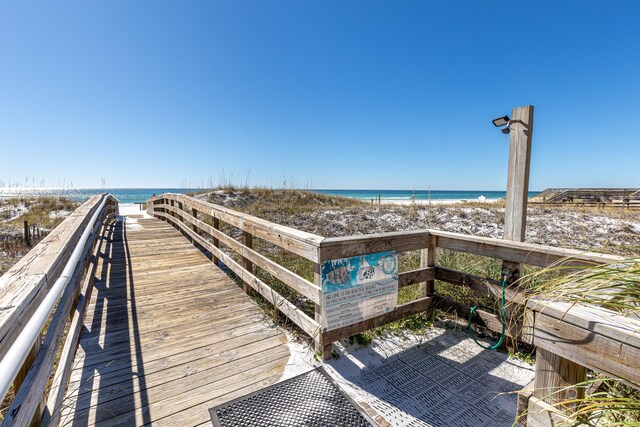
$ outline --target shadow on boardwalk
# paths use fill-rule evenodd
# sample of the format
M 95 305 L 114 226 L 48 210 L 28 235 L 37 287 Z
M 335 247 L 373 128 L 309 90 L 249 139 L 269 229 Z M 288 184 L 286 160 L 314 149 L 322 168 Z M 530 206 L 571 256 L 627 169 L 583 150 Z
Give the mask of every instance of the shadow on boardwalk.
M 88 314 L 85 324 L 90 324 L 90 330 L 83 330 L 79 349 L 85 352 L 77 397 L 74 403 L 73 426 L 83 426 L 111 418 L 117 413 L 133 412 L 138 407 L 146 408 L 148 403 L 137 316 L 134 282 L 124 217 L 110 225 L 106 233 L 104 251 L 100 254 L 102 262 L 94 284 L 95 302 L 92 313 Z M 119 399 L 121 390 L 134 390 L 140 390 L 138 403 L 133 399 Z M 148 412 L 144 411 L 142 415 L 145 424 L 151 421 Z M 90 421 L 89 416 L 92 411 L 95 419 Z M 99 390 L 97 394 L 92 390 Z

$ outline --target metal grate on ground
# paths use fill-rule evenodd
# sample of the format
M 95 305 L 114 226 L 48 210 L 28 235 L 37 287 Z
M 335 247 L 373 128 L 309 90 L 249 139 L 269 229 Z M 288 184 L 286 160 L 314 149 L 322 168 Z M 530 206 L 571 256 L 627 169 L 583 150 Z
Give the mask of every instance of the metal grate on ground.
M 339 358 L 328 361 L 325 367 L 332 375 L 344 378 L 343 389 L 358 402 L 376 412 L 375 420 L 382 418 L 394 427 L 475 427 L 480 426 L 511 427 L 516 417 L 517 397 L 516 392 L 532 380 L 534 370 L 523 362 L 509 359 L 507 355 L 495 352 L 482 351 L 464 332 L 434 329 L 431 336 L 408 341 L 388 339 L 382 345 L 375 348 L 338 347 Z
M 376 425 L 335 382 L 320 366 L 311 371 L 210 409 L 211 420 L 215 427 L 302 426 L 332 427 L 337 426 L 369 427 Z

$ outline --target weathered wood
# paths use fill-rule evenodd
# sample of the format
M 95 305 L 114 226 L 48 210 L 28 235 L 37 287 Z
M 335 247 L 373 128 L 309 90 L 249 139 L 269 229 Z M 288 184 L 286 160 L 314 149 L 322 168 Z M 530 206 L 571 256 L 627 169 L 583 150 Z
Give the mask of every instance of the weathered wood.
M 97 269 L 97 279 L 86 313 L 83 332 L 62 411 L 61 424 L 90 425 L 95 423 L 114 424 L 169 424 L 192 425 L 206 421 L 207 412 L 199 407 L 216 398 L 229 400 L 239 389 L 247 393 L 278 380 L 289 356 L 284 335 L 265 321 L 262 312 L 226 275 L 167 223 L 154 219 L 141 219 L 134 225 L 120 225 L 119 235 L 106 240 L 104 255 Z M 177 227 L 199 244 L 204 239 L 176 218 Z M 183 258 L 189 260 L 183 269 L 175 261 Z M 201 266 L 192 265 L 191 258 L 199 258 Z M 158 273 L 157 268 L 166 262 L 169 266 Z M 166 239 L 170 244 L 158 245 Z
M 436 255 L 437 237 L 430 237 L 430 242 L 427 248 L 421 250 L 421 257 L 420 264 L 421 268 L 435 268 L 436 262 Z M 434 292 L 434 279 L 433 277 L 421 283 L 420 290 L 420 295 L 423 297 L 429 296 L 433 296 Z
M 640 328 L 639 323 L 619 315 L 615 321 L 606 318 L 573 313 L 570 309 L 561 320 L 551 317 L 545 311 L 536 313 L 534 332 L 534 344 L 537 348 L 549 351 L 578 364 L 608 375 L 640 385 L 640 369 L 638 369 L 638 360 L 640 360 L 640 337 L 637 332 Z M 628 328 L 636 325 L 636 329 L 632 331 Z M 625 323 L 627 327 L 621 328 L 621 323 Z
M 527 411 L 526 422 L 526 427 L 558 427 L 570 425 L 573 423 L 568 422 L 568 418 L 560 413 L 559 409 L 532 395 L 529 400 L 529 406 Z
M 533 127 L 534 106 L 525 106 L 513 109 L 511 122 L 510 143 L 507 186 L 504 231 L 503 239 L 522 242 L 525 240 L 529 177 Z M 511 286 L 518 281 L 522 273 L 522 265 L 508 260 L 502 260 L 502 271 L 508 285 Z M 505 346 L 510 349 L 515 349 L 518 345 L 510 339 L 505 339 Z M 507 317 L 511 317 L 513 310 L 509 307 L 505 309 Z
M 467 235 L 436 230 L 429 230 L 432 235 L 437 236 L 437 246 L 441 248 L 501 259 L 514 262 L 544 267 L 557 266 L 576 268 L 607 264 L 614 264 L 624 261 L 624 257 L 548 246 L 483 237 Z
M 55 309 L 45 336 L 31 368 L 28 373 L 22 385 L 18 390 L 2 422 L 1 426 L 18 425 L 29 425 L 34 417 L 39 421 L 42 414 L 35 411 L 42 408 L 42 403 L 46 387 L 51 374 L 57 351 L 68 317 L 69 312 L 76 293 L 77 284 L 84 273 L 92 254 L 97 235 L 102 225 L 99 217 L 95 224 L 73 273 L 69 280 L 56 308 Z
M 493 332 L 498 334 L 502 334 L 502 325 L 501 316 L 495 313 L 489 312 L 482 309 L 476 309 L 472 322 Z M 469 307 L 456 302 L 451 299 L 435 295 L 435 303 L 438 308 L 446 312 L 451 312 L 464 319 L 468 319 L 470 311 Z M 516 321 L 511 321 L 506 324 L 505 336 L 517 340 L 521 340 L 522 331 L 522 327 L 520 323 Z
M 435 279 L 459 286 L 465 286 L 479 293 L 498 298 L 501 298 L 501 281 L 490 279 L 453 270 L 437 266 L 435 269 Z M 513 290 L 509 289 L 505 292 L 509 300 L 513 300 L 516 294 Z
M 29 225 L 27 220 L 24 220 L 24 241 L 27 246 L 31 246 L 31 239 Z
M 251 250 L 253 249 L 253 235 L 243 230 L 242 234 L 243 238 L 243 242 L 246 249 Z M 245 269 L 250 273 L 255 275 L 254 266 L 250 259 L 243 257 L 243 265 Z M 247 284 L 243 282 L 243 288 L 246 293 L 251 294 L 251 287 Z
M 517 406 L 516 411 L 517 416 L 516 421 L 522 426 L 527 426 L 527 414 L 529 406 L 529 400 L 533 394 L 534 386 L 534 381 L 529 382 L 523 389 L 518 392 Z
M 320 303 L 321 293 L 321 289 L 317 286 L 257 252 L 250 247 L 246 246 L 211 226 L 188 215 L 184 215 L 184 221 L 190 223 L 195 224 L 199 229 L 213 237 L 213 246 L 219 250 L 219 244 L 222 243 L 243 257 L 246 261 L 259 267 L 291 287 L 295 290 L 316 303 Z M 167 205 L 167 210 L 175 209 Z M 216 251 L 212 251 L 215 257 Z
M 320 242 L 321 253 L 323 258 L 319 260 L 320 262 L 333 259 L 344 258 L 385 251 L 394 251 L 402 252 L 422 249 L 429 246 L 431 237 L 429 231 L 414 231 L 383 233 L 373 234 L 361 236 L 353 236 L 330 238 L 326 238 Z
M 435 277 L 435 267 L 428 267 L 415 270 L 404 272 L 398 274 L 398 287 L 400 288 L 411 285 L 420 283 L 421 285 L 426 282 L 433 281 Z
M 289 319 L 297 325 L 311 337 L 315 337 L 320 332 L 321 326 L 261 280 L 254 275 L 250 273 L 234 260 L 223 252 L 215 247 L 209 242 L 200 236 L 196 235 L 182 222 L 165 214 L 156 214 L 171 221 L 184 232 L 189 235 L 201 245 L 214 254 L 244 282 L 248 284 L 268 301 L 276 307 Z
M 563 409 L 570 410 L 576 406 L 575 402 L 570 402 L 576 399 L 580 399 L 584 397 L 584 387 L 571 387 L 574 385 L 584 382 L 586 378 L 586 368 L 549 351 L 543 348 L 538 347 L 536 354 L 535 376 L 534 381 L 534 388 L 533 392 L 534 396 L 554 406 L 560 404 Z
M 198 217 L 198 210 L 194 208 L 192 208 L 191 214 L 196 220 Z M 199 232 L 199 230 L 196 224 L 192 224 L 192 230 L 197 233 Z
M 314 319 L 320 326 L 321 330 L 314 339 L 314 347 L 316 352 L 322 360 L 327 360 L 331 358 L 332 350 L 332 342 L 325 343 L 324 337 L 323 326 L 324 322 L 322 310 L 323 299 L 322 290 L 318 302 L 314 304 Z M 321 268 L 320 264 L 314 263 L 314 283 L 321 291 L 322 287 L 322 281 Z
M 533 129 L 534 106 L 524 106 L 512 109 L 508 171 L 504 233 L 504 239 L 516 241 L 524 241 L 526 228 L 526 220 L 530 164 Z
M 58 277 L 90 218 L 102 201 L 103 195 L 95 195 L 77 209 L 0 278 L 0 359 L 4 356 L 46 294 L 48 287 L 52 285 Z
M 317 262 L 317 248 L 319 244 L 323 239 L 322 237 L 277 224 L 246 214 L 235 211 L 221 206 L 198 200 L 189 196 L 168 193 L 161 196 L 170 200 L 178 200 L 183 203 L 185 207 L 195 208 L 201 212 L 212 216 L 220 220 L 252 234 L 256 237 L 263 239 L 294 253 L 302 256 L 312 261 Z
M 397 306 L 395 310 L 372 318 L 364 321 L 341 328 L 324 332 L 324 343 L 334 342 L 365 331 L 370 330 L 387 323 L 415 314 L 426 311 L 430 306 L 432 302 L 432 297 L 427 297 Z
M 19 390 L 23 383 L 29 371 L 33 365 L 35 361 L 42 344 L 42 338 L 40 335 L 37 339 L 30 351 L 22 366 L 20 370 L 16 376 L 13 383 L 14 390 Z
M 91 289 L 92 291 L 100 251 L 105 238 L 99 237 L 94 245 L 94 249 L 90 262 L 90 266 L 79 288 L 81 292 L 80 296 L 75 304 L 75 308 L 72 313 L 72 318 L 60 356 L 55 373 L 50 385 L 48 399 L 42 415 L 40 425 L 57 425 L 59 420 L 60 411 L 59 410 L 62 404 L 71 372 L 76 349 L 80 335 L 87 303 L 91 296 Z M 106 231 L 106 224 L 103 224 L 100 236 Z
M 220 231 L 220 222 L 219 218 L 213 217 L 212 220 L 213 225 L 213 229 Z M 218 238 L 214 236 L 212 240 L 214 247 L 218 248 L 219 250 L 219 240 Z M 213 256 L 212 260 L 215 265 L 218 265 L 220 261 L 217 257 Z

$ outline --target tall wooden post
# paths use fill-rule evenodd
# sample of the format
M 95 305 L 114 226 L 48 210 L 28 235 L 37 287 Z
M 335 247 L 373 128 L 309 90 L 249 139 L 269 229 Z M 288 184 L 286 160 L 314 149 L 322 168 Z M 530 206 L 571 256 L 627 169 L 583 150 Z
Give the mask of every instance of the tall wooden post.
M 533 130 L 534 106 L 524 106 L 512 109 L 508 171 L 504 231 L 503 239 L 522 242 L 525 238 L 531 153 Z M 510 286 L 520 278 L 522 271 L 522 264 L 502 260 L 502 271 L 507 277 L 507 282 Z M 504 340 L 506 347 L 513 350 L 517 348 L 517 342 L 508 337 Z M 510 322 L 512 309 L 507 308 L 506 313 L 507 317 L 506 321 Z
M 533 129 L 534 106 L 525 106 L 512 109 L 508 171 L 504 233 L 504 240 L 524 241 L 526 228 L 526 221 L 531 152 Z M 521 272 L 520 265 L 508 262 L 503 262 L 503 268 L 510 272 L 509 282 L 517 280 Z

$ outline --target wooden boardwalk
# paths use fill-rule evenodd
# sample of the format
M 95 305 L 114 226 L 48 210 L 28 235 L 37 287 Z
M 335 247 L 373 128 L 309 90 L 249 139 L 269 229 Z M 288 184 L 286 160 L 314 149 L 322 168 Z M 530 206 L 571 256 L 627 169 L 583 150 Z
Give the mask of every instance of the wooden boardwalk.
M 247 295 L 173 227 L 160 220 L 134 215 L 111 223 L 101 247 L 102 257 L 99 263 L 69 386 L 62 410 L 61 425 L 209 425 L 209 408 L 277 381 L 281 376 L 289 356 L 285 335 L 263 319 L 262 311 Z

